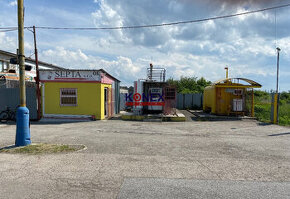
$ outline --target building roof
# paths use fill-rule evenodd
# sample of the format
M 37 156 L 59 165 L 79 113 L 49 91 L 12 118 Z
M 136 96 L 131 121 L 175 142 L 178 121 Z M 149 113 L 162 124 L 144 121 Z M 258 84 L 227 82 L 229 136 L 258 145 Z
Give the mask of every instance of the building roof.
M 113 79 L 119 82 L 121 81 L 119 80 L 108 73 L 103 69 L 98 69 L 101 71 L 112 78 Z
M 39 64 L 52 69 L 56 69 L 60 70 L 65 69 L 65 68 L 51 64 L 41 61 L 38 61 Z M 14 53 L 9 52 L 1 50 L 0 49 L 0 54 L 2 54 L 12 57 L 10 58 L 15 57 L 18 56 Z M 28 61 L 35 63 L 35 59 L 29 58 L 30 57 L 25 57 L 25 60 Z
M 261 88 L 262 86 L 262 85 L 252 80 L 244 78 L 225 78 L 227 79 L 223 79 L 215 82 L 211 85 L 215 85 L 217 87 L 237 87 L 254 88 Z M 243 84 L 239 81 L 245 82 L 247 84 Z

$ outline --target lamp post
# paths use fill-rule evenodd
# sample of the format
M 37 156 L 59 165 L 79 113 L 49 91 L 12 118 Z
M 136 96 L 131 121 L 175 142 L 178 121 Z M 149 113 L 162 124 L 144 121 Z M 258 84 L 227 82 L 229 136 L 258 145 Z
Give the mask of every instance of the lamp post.
M 276 94 L 278 94 L 278 88 L 279 74 L 279 52 L 282 50 L 278 47 L 276 48 L 277 52 L 277 73 L 276 88 Z
M 15 145 L 18 146 L 25 146 L 31 144 L 30 134 L 29 123 L 29 111 L 27 107 L 26 106 L 26 97 L 25 76 L 25 65 L 24 44 L 24 13 L 23 0 L 18 0 L 18 30 L 19 52 L 18 56 L 19 64 L 19 77 L 20 99 L 20 107 L 17 108 L 16 117 L 16 134 Z

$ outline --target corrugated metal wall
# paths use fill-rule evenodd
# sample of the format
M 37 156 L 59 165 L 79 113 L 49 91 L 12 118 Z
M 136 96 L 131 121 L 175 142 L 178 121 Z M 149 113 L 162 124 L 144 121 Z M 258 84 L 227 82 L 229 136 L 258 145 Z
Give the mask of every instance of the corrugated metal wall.
M 0 88 L 0 111 L 6 110 L 7 107 L 10 107 L 14 111 L 19 104 L 20 102 L 20 97 L 19 88 Z M 36 89 L 34 88 L 26 88 L 27 104 L 27 106 L 30 112 L 30 119 L 34 120 L 37 119 L 37 106 Z
M 121 111 L 124 111 L 126 108 L 126 93 L 120 93 L 120 107 L 119 107 Z
M 114 82 L 115 96 L 114 95 L 115 99 L 115 114 L 121 113 L 120 112 L 120 82 L 116 80 Z
M 178 93 L 177 96 L 177 104 L 176 108 L 179 109 L 198 109 L 202 108 L 202 97 L 203 97 L 201 93 L 189 94 L 184 94 Z

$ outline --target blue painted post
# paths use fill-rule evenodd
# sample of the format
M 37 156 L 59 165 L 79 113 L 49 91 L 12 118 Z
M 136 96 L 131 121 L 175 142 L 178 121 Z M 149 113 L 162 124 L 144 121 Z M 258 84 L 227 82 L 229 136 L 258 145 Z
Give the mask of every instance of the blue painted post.
M 16 134 L 15 145 L 18 146 L 26 146 L 31 144 L 30 132 L 29 121 L 29 109 L 26 107 L 20 107 L 17 109 L 16 116 L 16 125 L 17 129 L 16 130 Z

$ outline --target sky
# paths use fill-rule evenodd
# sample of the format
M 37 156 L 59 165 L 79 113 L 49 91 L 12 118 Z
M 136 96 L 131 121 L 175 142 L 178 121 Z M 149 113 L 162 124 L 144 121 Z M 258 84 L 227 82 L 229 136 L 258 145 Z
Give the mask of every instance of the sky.
M 224 67 L 229 66 L 229 77 L 241 77 L 251 79 L 263 85 L 262 90 L 276 89 L 276 70 L 277 58 L 276 47 L 281 48 L 280 57 L 280 74 L 279 87 L 280 91 L 288 91 L 290 86 L 290 7 L 231 18 L 182 25 L 139 29 L 82 31 L 76 30 L 49 30 L 37 29 L 37 43 L 40 60 L 68 68 L 77 69 L 98 69 L 102 68 L 120 80 L 122 85 L 133 86 L 133 81 L 146 77 L 146 70 L 151 62 L 156 67 L 166 68 L 166 77 L 178 79 L 182 76 L 187 77 L 203 77 L 213 82 L 225 77 Z M 124 0 L 120 1 L 114 0 L 24 0 L 25 12 L 25 26 L 80 27 L 107 27 L 157 24 L 198 19 L 238 13 L 253 10 L 290 3 L 290 0 L 137 0 Z M 11 0 L 0 0 L 0 27 L 17 26 L 17 1 Z M 0 49 L 5 51 L 16 52 L 18 41 L 16 32 L 0 32 Z M 33 34 L 25 29 L 25 55 L 34 58 L 33 51 Z

